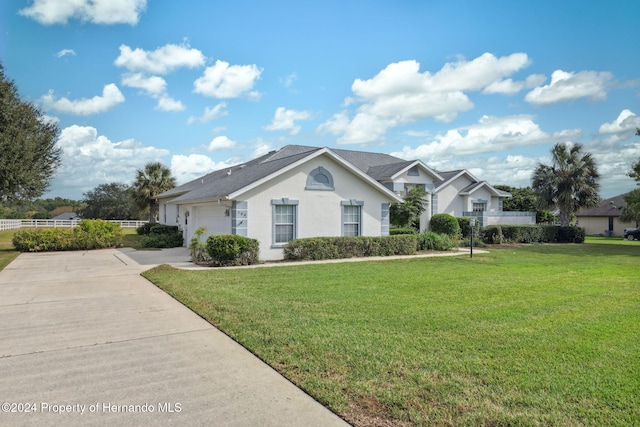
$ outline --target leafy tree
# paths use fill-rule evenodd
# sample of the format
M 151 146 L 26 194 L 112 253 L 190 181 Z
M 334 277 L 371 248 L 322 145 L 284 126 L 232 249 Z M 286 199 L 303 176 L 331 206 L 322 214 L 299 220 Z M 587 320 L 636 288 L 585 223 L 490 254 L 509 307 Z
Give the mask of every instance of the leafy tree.
M 630 192 L 623 196 L 626 203 L 626 205 L 621 211 L 620 221 L 627 222 L 636 221 L 636 226 L 640 221 L 640 188 Z M 640 187 L 640 160 L 632 165 L 632 169 L 628 176 L 636 180 L 636 182 Z M 636 135 L 640 136 L 640 128 L 636 128 Z
M 391 224 L 397 227 L 412 227 L 419 228 L 419 220 L 421 215 L 426 209 L 428 202 L 426 198 L 427 194 L 422 187 L 414 187 L 408 191 L 403 202 L 401 203 L 395 203 L 390 206 L 390 220 Z
M 599 175 L 595 161 L 590 153 L 582 153 L 582 144 L 564 144 L 558 143 L 551 149 L 553 165 L 539 164 L 533 173 L 532 185 L 538 207 L 542 209 L 558 208 L 560 225 L 568 226 L 571 220 L 572 215 L 580 209 L 598 206 Z
M 56 124 L 47 120 L 43 112 L 33 104 L 21 100 L 14 82 L 6 78 L 2 64 L 0 64 L 0 201 L 6 201 L 11 203 L 26 200 L 32 200 L 42 195 L 47 189 L 49 182 L 61 160 L 61 149 L 56 146 L 59 130 Z
M 115 183 L 102 184 L 88 192 L 84 193 L 84 202 L 87 206 L 78 212 L 81 217 L 89 219 L 120 220 L 134 220 L 140 218 L 140 213 L 137 205 L 134 199 L 134 189 L 127 184 Z
M 171 170 L 158 162 L 152 162 L 147 164 L 143 170 L 138 170 L 133 187 L 135 190 L 135 199 L 137 204 L 142 208 L 149 207 L 149 223 L 155 223 L 158 215 L 159 207 L 157 199 L 158 194 L 176 187 L 175 178 L 171 176 Z
M 555 216 L 547 210 L 538 208 L 536 201 L 536 196 L 531 187 L 518 188 L 505 185 L 496 185 L 495 188 L 511 193 L 512 197 L 503 199 L 503 210 L 510 212 L 536 212 L 536 223 L 545 223 L 555 221 Z

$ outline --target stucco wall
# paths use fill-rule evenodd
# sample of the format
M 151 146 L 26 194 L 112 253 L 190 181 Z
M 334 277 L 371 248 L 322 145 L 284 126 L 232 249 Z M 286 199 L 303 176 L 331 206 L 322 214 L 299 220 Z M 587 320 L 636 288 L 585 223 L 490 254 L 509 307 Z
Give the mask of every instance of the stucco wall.
M 577 218 L 579 226 L 585 228 L 586 235 L 594 235 L 598 234 L 605 235 L 607 230 L 609 229 L 609 221 L 608 217 L 585 217 L 581 216 Z M 614 217 L 612 235 L 622 237 L 625 228 L 635 228 L 635 223 L 621 223 L 618 217 Z
M 248 201 L 248 236 L 260 240 L 261 255 L 262 260 L 282 259 L 282 248 L 273 246 L 272 200 L 285 198 L 298 201 L 297 210 L 297 238 L 324 236 L 340 236 L 342 232 L 342 201 L 353 199 L 364 202 L 362 209 L 362 235 L 375 236 L 381 235 L 381 204 L 391 202 L 387 196 L 327 156 L 320 156 L 274 179 L 239 196 L 238 200 Z M 330 172 L 333 178 L 335 191 L 305 190 L 307 179 L 310 172 L 320 166 Z

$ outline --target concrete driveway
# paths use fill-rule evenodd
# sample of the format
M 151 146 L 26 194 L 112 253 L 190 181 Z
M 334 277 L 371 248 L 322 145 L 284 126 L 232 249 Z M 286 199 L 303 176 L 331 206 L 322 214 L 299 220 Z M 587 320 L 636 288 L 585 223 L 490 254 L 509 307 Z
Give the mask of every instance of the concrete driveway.
M 121 251 L 108 249 L 96 251 L 22 254 L 0 273 L 0 425 L 83 425 L 296 426 L 343 426 L 347 424 L 226 336 L 139 275 L 148 265 L 141 265 Z

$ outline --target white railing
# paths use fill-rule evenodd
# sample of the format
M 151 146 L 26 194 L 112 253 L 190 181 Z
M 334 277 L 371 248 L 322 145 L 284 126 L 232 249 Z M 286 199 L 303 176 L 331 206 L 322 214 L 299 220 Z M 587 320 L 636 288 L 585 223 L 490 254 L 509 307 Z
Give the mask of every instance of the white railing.
M 80 220 L 64 220 L 42 219 L 30 219 L 16 220 L 0 219 L 0 230 L 4 230 L 24 228 L 41 228 L 48 227 L 46 228 L 70 227 L 74 227 L 79 224 Z M 127 220 L 108 220 L 108 222 L 117 223 L 123 228 L 136 228 L 148 222 L 149 221 Z
M 490 211 L 472 212 L 467 211 L 463 212 L 463 217 L 471 217 L 479 220 L 481 226 L 496 225 L 532 225 L 536 224 L 536 212 L 496 211 L 498 212 Z
M 21 220 L 15 219 L 0 219 L 0 231 L 5 230 L 17 229 L 21 228 Z

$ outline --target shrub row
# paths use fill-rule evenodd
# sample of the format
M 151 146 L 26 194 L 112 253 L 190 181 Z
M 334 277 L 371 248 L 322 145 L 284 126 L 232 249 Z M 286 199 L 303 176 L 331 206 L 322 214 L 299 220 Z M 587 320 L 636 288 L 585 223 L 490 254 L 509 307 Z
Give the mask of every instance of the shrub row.
M 446 251 L 451 250 L 457 247 L 456 243 L 452 237 L 446 234 L 441 234 L 430 231 L 422 233 L 418 235 L 418 248 L 421 250 L 427 250 Z
M 140 240 L 140 246 L 147 248 L 168 248 L 179 247 L 183 245 L 184 239 L 182 232 L 177 226 L 171 226 L 167 225 L 146 223 L 136 229 L 137 234 L 144 236 Z
M 583 243 L 585 239 L 585 232 L 584 228 L 572 226 L 534 225 L 497 225 L 493 226 L 487 226 L 482 229 L 480 233 L 480 237 L 484 243 L 489 244 L 518 243 Z
M 25 229 L 15 233 L 12 242 L 17 251 L 24 252 L 62 251 L 71 250 L 84 250 L 116 247 L 122 245 L 122 230 L 119 224 L 109 222 L 102 220 L 88 220 L 84 219 L 75 228 L 47 228 Z
M 213 235 L 208 237 L 206 243 L 206 248 L 214 266 L 224 266 L 247 265 L 255 264 L 259 262 L 259 244 L 258 240 L 237 235 L 227 234 L 221 235 Z
M 415 253 L 417 246 L 417 234 L 401 234 L 400 235 L 382 236 L 330 237 L 317 237 L 292 240 L 283 247 L 284 258 L 288 260 L 311 260 L 334 259 L 358 257 L 401 255 L 410 255 Z

